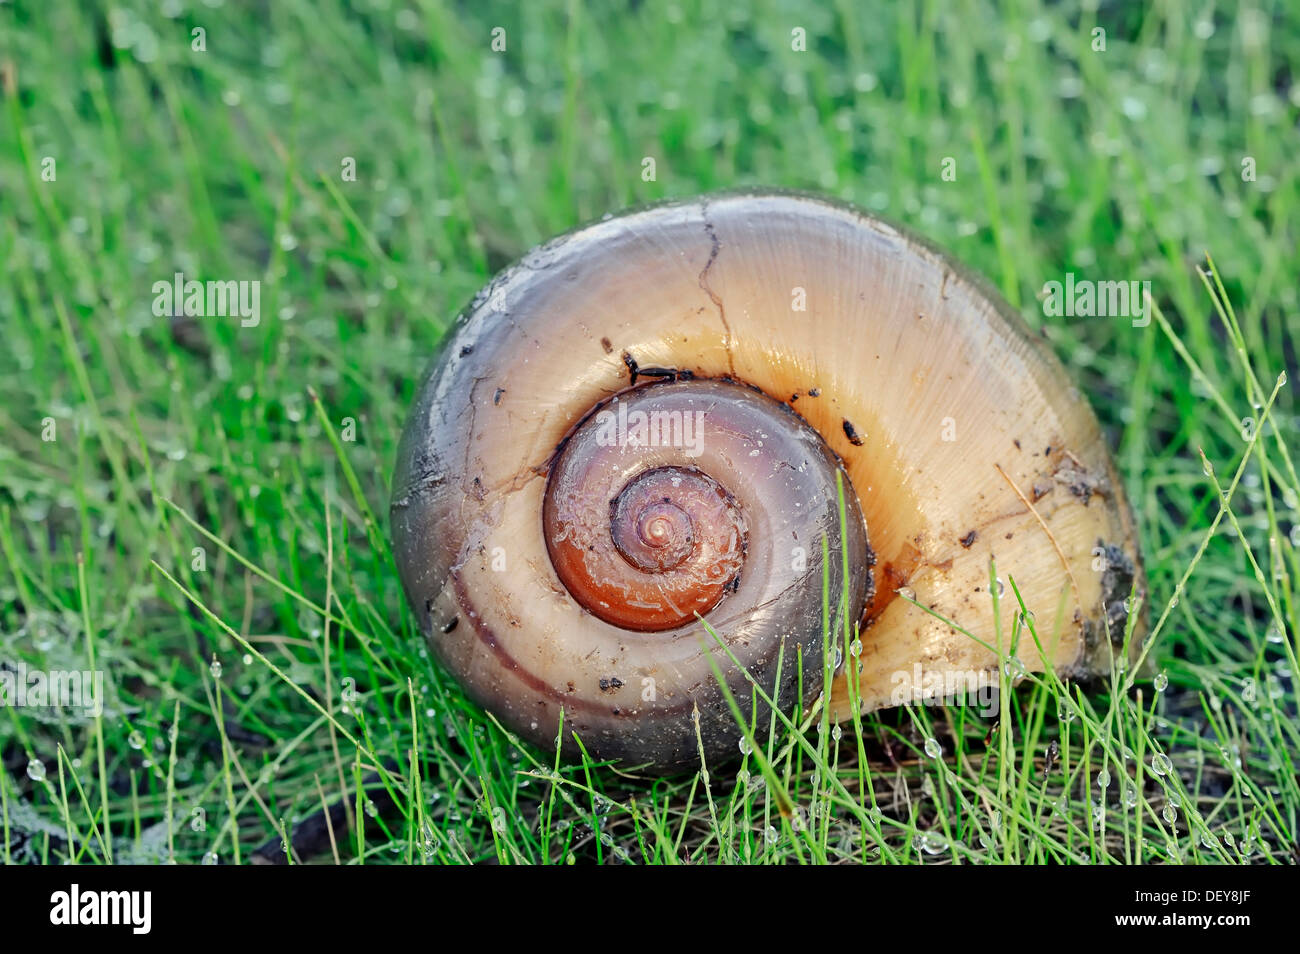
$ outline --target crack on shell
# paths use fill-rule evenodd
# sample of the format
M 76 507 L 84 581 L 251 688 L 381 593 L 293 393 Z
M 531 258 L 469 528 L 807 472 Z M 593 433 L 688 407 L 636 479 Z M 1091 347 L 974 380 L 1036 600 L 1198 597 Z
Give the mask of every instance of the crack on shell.
M 699 287 L 704 291 L 716 308 L 724 330 L 723 346 L 727 354 L 729 370 L 732 377 L 736 376 L 733 348 L 733 337 L 722 300 L 710 286 L 708 282 L 708 276 L 720 253 L 721 243 L 717 235 L 713 224 L 708 217 L 708 206 L 706 202 L 701 204 L 701 210 L 704 217 L 704 229 L 709 238 L 711 245 L 709 257 L 698 278 Z

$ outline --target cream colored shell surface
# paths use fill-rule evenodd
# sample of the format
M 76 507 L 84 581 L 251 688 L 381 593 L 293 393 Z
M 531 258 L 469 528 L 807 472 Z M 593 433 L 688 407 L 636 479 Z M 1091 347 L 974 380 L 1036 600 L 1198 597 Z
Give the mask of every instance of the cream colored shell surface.
M 792 406 L 841 457 L 861 505 L 873 551 L 875 592 L 862 623 L 860 693 L 866 710 L 909 700 L 916 666 L 936 680 L 998 670 L 992 646 L 1008 644 L 1017 612 L 1013 579 L 1054 667 L 1073 675 L 1103 667 L 1125 624 L 1123 601 L 1141 575 L 1128 510 L 1094 416 L 1059 364 L 1007 306 L 945 256 L 887 224 L 836 203 L 788 194 L 735 194 L 650 208 L 594 224 L 537 249 L 487 287 L 450 335 L 446 353 L 423 387 L 394 480 L 393 529 L 404 558 L 403 585 L 450 664 L 464 668 L 466 681 L 501 684 L 501 659 L 523 667 L 557 665 L 556 652 L 583 656 L 595 620 L 569 597 L 550 566 L 539 520 L 548 464 L 565 434 L 597 404 L 629 386 L 628 356 L 642 368 L 655 366 L 745 382 Z M 439 632 L 469 604 L 503 648 Z M 1026 670 L 1041 670 L 1044 663 L 1026 632 L 1016 651 Z M 989 590 L 991 560 L 1002 583 L 1000 626 Z M 414 434 L 451 434 L 436 448 L 410 447 Z M 836 716 L 847 717 L 842 676 L 835 688 Z M 599 691 L 577 686 L 575 696 L 606 705 Z M 493 555 L 506 553 L 509 572 L 493 572 Z M 699 651 L 690 640 L 664 652 Z

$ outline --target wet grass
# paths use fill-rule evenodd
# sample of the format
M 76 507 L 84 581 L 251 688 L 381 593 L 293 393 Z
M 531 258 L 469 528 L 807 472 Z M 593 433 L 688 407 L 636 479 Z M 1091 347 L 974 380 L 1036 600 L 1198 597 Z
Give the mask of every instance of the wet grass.
M 0 660 L 12 667 L 105 670 L 104 713 L 0 707 L 0 815 L 4 861 L 247 861 L 276 856 L 290 836 L 300 860 L 452 862 L 1294 862 L 1298 824 L 1296 644 L 1300 538 L 1295 392 L 1278 375 L 1296 372 L 1300 82 L 1300 11 L 1291 3 L 1212 8 L 1021 3 L 1001 14 L 985 3 L 900 5 L 496 4 L 281 2 L 261 4 L 15 2 L 0 6 L 0 323 Z M 401 597 L 386 540 L 387 481 L 412 389 L 448 321 L 497 268 L 555 232 L 633 203 L 747 183 L 819 189 L 909 224 L 986 274 L 1051 342 L 1103 418 L 1137 514 L 1149 578 L 1151 681 L 1125 669 L 1086 692 L 1047 673 L 1002 686 L 997 721 L 964 706 L 890 710 L 835 729 L 813 705 L 735 762 L 673 780 L 642 780 L 525 747 L 469 703 L 428 657 Z M 1038 292 L 1070 271 L 1110 280 L 1149 280 L 1160 311 L 1153 323 L 1045 317 Z M 262 281 L 261 322 L 155 317 L 152 286 L 175 274 Z M 1009 585 L 999 614 L 1016 638 L 1034 638 Z M 298 821 L 342 800 L 311 838 Z M 807 30 L 807 53 L 791 50 L 792 28 Z M 489 49 L 494 26 L 506 28 L 506 52 Z

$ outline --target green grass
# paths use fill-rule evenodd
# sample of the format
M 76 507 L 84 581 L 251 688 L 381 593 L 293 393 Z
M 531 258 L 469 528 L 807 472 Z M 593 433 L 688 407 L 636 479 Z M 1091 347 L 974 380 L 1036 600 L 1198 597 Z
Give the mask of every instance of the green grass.
M 1237 5 L 924 2 L 919 4 L 557 3 L 450 5 L 424 0 L 128 3 L 17 0 L 0 6 L 0 329 L 0 660 L 46 670 L 100 668 L 108 675 L 103 716 L 0 707 L 0 848 L 4 861 L 248 861 L 323 805 L 347 801 L 320 860 L 379 862 L 1295 862 L 1300 808 L 1297 677 L 1300 409 L 1282 371 L 1296 375 L 1300 228 L 1300 8 L 1293 2 Z M 1126 670 L 1089 692 L 1045 674 L 1002 689 L 998 722 L 960 706 L 886 711 L 836 729 L 810 704 L 738 763 L 667 781 L 634 778 L 525 747 L 468 702 L 428 657 L 399 590 L 386 541 L 387 482 L 412 389 L 450 319 L 495 270 L 548 236 L 627 205 L 746 183 L 808 188 L 840 196 L 914 227 L 990 277 L 1059 353 L 1106 425 L 1138 519 L 1150 584 L 1151 664 L 1164 690 Z M 1069 270 L 1103 279 L 1148 279 L 1162 313 L 1147 329 L 1116 320 L 1045 318 L 1036 296 Z M 261 325 L 154 317 L 152 285 L 179 270 L 193 277 L 262 280 Z M 1026 640 L 1011 585 L 1000 618 Z M 506 28 L 507 51 L 490 51 L 492 27 Z M 791 50 L 792 28 L 807 30 L 807 53 Z M 191 50 L 192 28 L 206 29 L 206 52 Z M 356 159 L 356 182 L 341 179 L 344 157 Z M 940 178 L 944 157 L 956 159 L 956 181 Z

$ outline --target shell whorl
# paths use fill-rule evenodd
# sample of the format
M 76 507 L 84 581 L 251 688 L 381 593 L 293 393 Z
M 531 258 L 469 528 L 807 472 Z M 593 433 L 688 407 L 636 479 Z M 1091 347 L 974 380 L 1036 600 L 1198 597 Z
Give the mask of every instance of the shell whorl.
M 860 553 L 849 586 L 864 602 L 860 690 L 864 710 L 897 703 L 898 672 L 997 671 L 997 633 L 988 591 L 990 560 L 1047 625 L 1046 659 L 1063 672 L 1092 668 L 1130 581 L 1140 578 L 1130 518 L 1095 419 L 1056 361 L 997 297 L 940 253 L 880 221 L 835 203 L 785 194 L 739 194 L 653 207 L 597 223 L 542 246 L 496 278 L 457 323 L 420 389 L 399 453 L 392 510 L 394 545 L 406 592 L 439 657 L 475 697 L 528 739 L 553 746 L 560 715 L 594 755 L 672 767 L 698 761 L 689 713 L 697 704 L 709 753 L 723 753 L 737 735 L 717 694 L 709 654 L 749 703 L 748 685 L 698 624 L 630 629 L 586 609 L 556 571 L 554 535 L 545 528 L 546 494 L 584 421 L 615 401 L 692 382 L 643 383 L 636 371 L 668 369 L 702 387 L 748 389 L 810 435 L 829 476 L 842 467 L 847 498 L 866 525 L 861 540 L 839 538 L 839 520 L 820 522 L 835 552 Z M 797 562 L 757 531 L 741 490 L 700 466 L 715 484 L 721 524 L 732 518 L 740 536 L 738 590 L 697 606 L 733 651 L 750 647 L 770 612 L 746 601 L 766 564 Z M 809 540 L 803 580 L 818 596 L 785 646 L 820 655 L 822 564 L 818 541 Z M 693 460 L 650 456 L 600 491 L 606 519 L 631 480 L 656 468 L 695 468 Z M 675 547 L 686 547 L 681 505 L 647 512 L 648 495 L 635 512 Z M 817 493 L 788 492 L 768 509 L 778 517 L 835 497 L 823 482 Z M 627 566 L 647 557 L 634 535 L 610 547 Z M 774 679 L 770 645 L 742 661 Z M 833 689 L 838 716 L 846 716 L 841 679 Z M 1026 669 L 1045 665 L 1021 646 Z M 795 690 L 774 684 L 786 706 Z M 729 510 L 728 494 L 742 501 L 739 515 Z M 1112 556 L 1097 571 L 1098 548 Z

